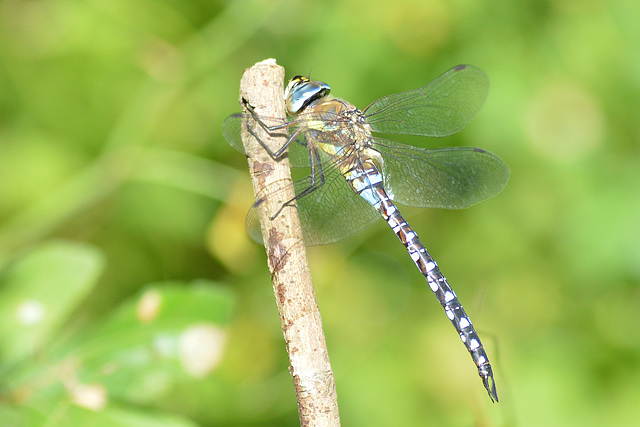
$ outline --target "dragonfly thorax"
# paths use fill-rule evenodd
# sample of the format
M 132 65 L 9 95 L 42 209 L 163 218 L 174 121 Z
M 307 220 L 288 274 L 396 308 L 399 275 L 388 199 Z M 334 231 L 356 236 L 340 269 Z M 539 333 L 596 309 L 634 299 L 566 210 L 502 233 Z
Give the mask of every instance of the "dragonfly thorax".
M 306 137 L 316 147 L 335 157 L 338 152 L 342 156 L 349 154 L 361 153 L 372 146 L 371 127 L 366 123 L 366 119 L 362 112 L 352 104 L 342 99 L 327 96 L 312 102 L 296 120 L 299 127 L 306 129 Z
M 295 115 L 301 112 L 305 109 L 312 103 L 328 96 L 330 92 L 330 86 L 322 81 L 313 81 L 306 77 L 297 75 L 289 81 L 284 93 L 286 110 L 288 115 Z

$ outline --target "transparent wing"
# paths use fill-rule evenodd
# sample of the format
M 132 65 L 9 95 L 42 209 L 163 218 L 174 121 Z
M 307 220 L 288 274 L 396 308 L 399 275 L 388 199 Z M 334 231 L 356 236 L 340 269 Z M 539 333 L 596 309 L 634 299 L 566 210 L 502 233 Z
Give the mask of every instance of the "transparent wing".
M 483 149 L 462 147 L 435 149 L 426 149 L 405 145 L 397 142 L 375 138 L 374 149 L 382 154 L 384 163 L 383 167 L 384 185 L 392 200 L 409 206 L 454 209 L 463 209 L 495 195 L 501 191 L 507 183 L 510 172 L 506 164 L 497 156 Z
M 250 114 L 237 113 L 229 116 L 223 121 L 223 136 L 230 145 L 239 151 L 245 153 L 242 139 L 242 132 L 243 126 L 247 126 L 251 129 L 261 125 L 257 123 L 254 117 Z M 327 118 L 328 113 L 324 113 L 322 116 L 312 113 L 305 113 L 294 118 L 280 119 L 265 117 L 259 117 L 263 127 L 275 129 L 271 133 L 275 135 L 285 135 L 288 137 L 293 130 L 307 122 L 313 120 L 321 120 L 333 119 L 334 123 L 338 121 L 345 121 L 337 116 Z M 292 143 L 287 151 L 288 156 L 292 167 L 309 167 L 310 163 L 309 155 L 309 151 L 307 147 L 305 136 L 309 129 L 304 128 L 296 140 L 296 143 Z
M 363 111 L 369 123 L 374 131 L 383 133 L 400 134 L 408 134 L 435 137 L 447 136 L 458 132 L 464 128 L 482 106 L 488 93 L 489 81 L 485 73 L 478 68 L 468 65 L 459 65 L 449 70 L 424 87 L 414 90 L 391 95 L 379 99 L 371 104 Z
M 242 132 L 243 126 L 248 126 L 252 129 L 259 125 L 251 114 L 238 113 L 229 116 L 224 120 L 222 128 L 224 137 L 230 145 L 244 154 L 244 147 L 242 141 Z M 289 122 L 285 119 L 281 119 L 264 117 L 260 117 L 263 126 L 269 128 L 273 128 L 272 135 L 289 135 L 288 131 L 286 127 Z
M 362 198 L 353 192 L 342 175 L 334 164 L 324 164 L 325 184 L 309 194 L 297 200 L 298 211 L 304 235 L 304 244 L 309 245 L 319 245 L 332 243 L 341 240 L 366 228 L 380 218 L 379 213 Z M 258 215 L 258 210 L 254 205 L 247 214 L 246 224 L 249 235 L 256 241 L 262 244 L 262 238 Z M 299 194 L 310 186 L 310 176 L 293 183 L 295 194 Z M 280 198 L 280 192 L 276 190 L 265 196 Z
M 222 129 L 224 138 L 231 146 L 240 151 L 244 153 L 244 150 L 242 142 L 241 137 L 243 118 L 243 114 L 238 113 L 228 116 L 223 122 Z

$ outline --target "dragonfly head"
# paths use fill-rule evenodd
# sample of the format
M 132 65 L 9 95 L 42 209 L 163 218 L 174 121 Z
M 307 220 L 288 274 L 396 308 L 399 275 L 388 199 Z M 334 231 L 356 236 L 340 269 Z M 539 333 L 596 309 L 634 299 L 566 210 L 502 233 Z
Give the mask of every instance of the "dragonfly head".
M 323 82 L 314 80 L 313 81 L 306 77 L 298 75 L 292 78 L 289 82 L 285 90 L 285 102 L 287 114 L 292 115 L 298 114 L 316 100 L 326 97 L 330 92 L 330 86 Z

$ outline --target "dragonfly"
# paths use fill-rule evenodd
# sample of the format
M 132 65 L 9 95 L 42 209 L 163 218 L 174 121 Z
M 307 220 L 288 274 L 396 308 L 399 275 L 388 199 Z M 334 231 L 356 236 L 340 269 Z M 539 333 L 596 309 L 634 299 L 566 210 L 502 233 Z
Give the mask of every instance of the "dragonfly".
M 462 130 L 482 106 L 488 93 L 489 79 L 481 69 L 470 65 L 457 65 L 421 88 L 382 97 L 361 110 L 345 100 L 331 96 L 329 84 L 302 76 L 292 77 L 284 91 L 287 118 L 260 117 L 249 106 L 248 112 L 229 116 L 223 123 L 223 135 L 233 147 L 244 153 L 241 136 L 244 128 L 257 138 L 256 129 L 260 127 L 272 135 L 287 136 L 286 144 L 274 151 L 257 139 L 274 160 L 288 155 L 292 167 L 306 167 L 310 171 L 306 177 L 293 183 L 295 196 L 269 214 L 273 220 L 285 208 L 297 206 L 306 245 L 328 244 L 346 238 L 383 218 L 402 243 L 444 310 L 471 356 L 492 402 L 499 402 L 492 367 L 480 338 L 458 298 L 434 259 L 414 231 L 401 214 L 395 203 L 418 207 L 454 209 L 466 208 L 499 193 L 507 183 L 510 172 L 506 164 L 496 155 L 478 148 L 462 147 L 426 148 L 399 143 L 373 134 L 404 134 L 431 137 L 449 136 Z M 249 235 L 255 240 L 263 243 L 257 210 L 267 199 L 278 195 L 279 189 L 267 189 L 257 199 L 247 216 L 246 224 Z

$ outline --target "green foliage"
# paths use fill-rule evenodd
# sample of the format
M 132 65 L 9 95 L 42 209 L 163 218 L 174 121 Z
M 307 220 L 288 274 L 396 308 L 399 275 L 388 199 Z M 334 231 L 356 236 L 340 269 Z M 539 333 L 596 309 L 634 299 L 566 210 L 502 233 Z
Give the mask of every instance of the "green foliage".
M 3 399 L 8 406 L 2 408 L 1 417 L 12 425 L 114 425 L 129 426 L 152 425 L 181 426 L 195 425 L 188 420 L 167 414 L 144 412 L 134 406 L 143 404 L 152 406 L 178 383 L 195 381 L 215 370 L 223 357 L 233 300 L 229 291 L 214 283 L 202 281 L 189 284 L 181 282 L 149 284 L 139 295 L 129 298 L 105 318 L 91 322 L 71 316 L 94 287 L 105 266 L 103 253 L 88 245 L 54 242 L 40 245 L 7 267 L 0 282 L 0 334 L 3 386 Z
M 420 87 L 458 63 L 476 64 L 491 80 L 487 102 L 463 132 L 451 138 L 427 140 L 427 146 L 476 146 L 498 154 L 511 168 L 510 182 L 499 196 L 463 211 L 402 209 L 433 254 L 478 328 L 495 366 L 500 404 L 491 405 L 468 357 L 441 310 L 393 234 L 380 223 L 343 242 L 309 251 L 337 386 L 344 426 L 430 425 L 635 425 L 640 397 L 640 340 L 636 339 L 640 296 L 640 153 L 638 119 L 640 108 L 640 13 L 634 0 L 563 2 L 545 0 L 427 1 L 155 1 L 5 0 L 0 5 L 0 425 L 140 425 L 297 426 L 295 400 L 264 255 L 244 234 L 244 217 L 252 196 L 244 157 L 225 143 L 220 130 L 223 119 L 238 109 L 238 86 L 243 69 L 271 56 L 286 67 L 288 76 L 307 73 L 331 84 L 333 93 L 362 107 L 384 95 Z M 215 369 L 200 371 L 180 357 L 181 337 L 202 334 L 214 343 L 220 332 L 226 337 Z M 423 141 L 409 136 L 401 142 Z

